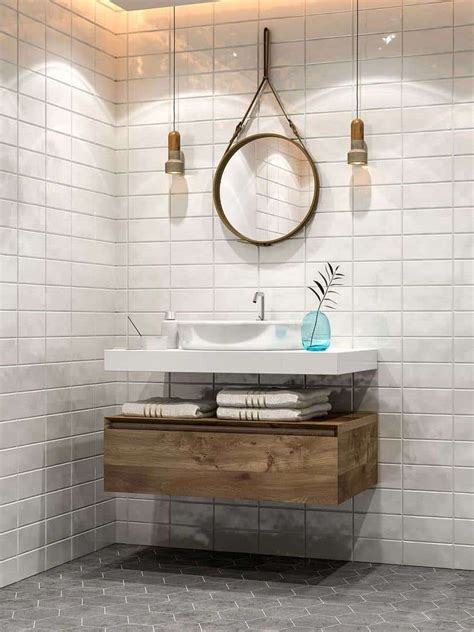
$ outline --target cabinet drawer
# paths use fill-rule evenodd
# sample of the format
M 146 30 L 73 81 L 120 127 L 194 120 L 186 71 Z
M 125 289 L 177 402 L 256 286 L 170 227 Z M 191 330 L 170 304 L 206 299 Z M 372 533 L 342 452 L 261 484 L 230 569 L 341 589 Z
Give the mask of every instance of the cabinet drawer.
M 200 420 L 193 423 L 185 420 L 147 420 L 138 418 L 112 417 L 106 419 L 105 438 L 105 487 L 106 491 L 247 499 L 299 503 L 338 504 L 377 482 L 377 420 L 374 414 L 359 414 L 333 418 L 324 422 L 230 423 L 219 420 Z

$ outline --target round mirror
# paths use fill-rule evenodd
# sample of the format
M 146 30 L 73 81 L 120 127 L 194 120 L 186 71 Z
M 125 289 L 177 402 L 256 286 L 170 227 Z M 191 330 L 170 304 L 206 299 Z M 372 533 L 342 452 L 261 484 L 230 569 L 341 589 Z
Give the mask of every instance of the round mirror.
M 298 142 L 277 134 L 260 134 L 247 137 L 230 148 L 224 155 L 216 170 L 213 189 L 215 206 L 221 219 L 227 227 L 240 238 L 257 245 L 268 245 L 284 240 L 299 231 L 315 212 L 319 193 L 319 180 L 315 163 L 306 149 Z

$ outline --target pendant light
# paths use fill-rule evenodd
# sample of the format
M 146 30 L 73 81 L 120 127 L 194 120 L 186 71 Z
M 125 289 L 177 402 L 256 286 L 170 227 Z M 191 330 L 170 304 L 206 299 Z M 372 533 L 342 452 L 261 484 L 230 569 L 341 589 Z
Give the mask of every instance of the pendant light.
M 169 132 L 168 139 L 168 159 L 165 165 L 165 171 L 167 174 L 178 175 L 183 175 L 185 171 L 184 156 L 181 150 L 181 139 L 179 131 L 176 130 L 176 7 L 173 5 L 173 100 L 172 104 L 173 118 L 173 129 Z
M 351 149 L 348 153 L 348 164 L 355 165 L 366 165 L 368 161 L 368 157 L 367 146 L 364 139 L 364 122 L 359 116 L 359 91 L 360 87 L 359 66 L 359 0 L 356 0 L 356 118 L 351 121 Z

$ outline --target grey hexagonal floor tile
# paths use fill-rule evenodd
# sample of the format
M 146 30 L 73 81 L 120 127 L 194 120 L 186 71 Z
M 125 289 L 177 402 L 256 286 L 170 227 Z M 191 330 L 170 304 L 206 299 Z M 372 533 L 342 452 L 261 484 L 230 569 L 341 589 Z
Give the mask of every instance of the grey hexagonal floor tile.
M 222 623 L 216 622 L 217 623 L 205 624 L 201 625 L 202 631 L 205 632 L 248 632 L 249 629 L 245 623 L 237 622 L 226 623 Z
M 17 592 L 17 598 L 30 598 L 43 599 L 49 597 L 61 597 L 61 590 L 56 589 L 52 588 L 32 588 L 30 589 L 24 589 Z
M 167 622 L 172 623 L 174 622 L 174 618 L 172 614 L 168 613 L 156 612 L 144 612 L 142 613 L 136 614 L 129 616 L 129 622 L 133 624 L 142 625 L 148 625 L 152 626 L 157 625 L 163 625 Z
M 338 620 L 333 616 L 329 616 L 321 614 L 311 614 L 300 617 L 296 617 L 292 619 L 293 624 L 295 625 L 318 628 L 327 627 L 338 624 Z
M 284 602 L 284 599 L 291 599 L 291 597 L 279 598 L 263 596 L 257 596 L 255 597 L 251 597 L 239 599 L 235 602 L 238 607 L 247 608 L 257 608 L 267 610 L 265 609 L 271 608 L 278 607 L 282 605 L 287 605 L 291 606 L 291 603 Z M 294 602 L 294 605 L 299 606 L 298 602 Z
M 235 601 L 228 601 L 223 599 L 215 598 L 217 599 L 212 599 L 196 601 L 192 603 L 194 610 L 201 610 L 218 612 L 218 611 L 235 609 L 239 608 Z
M 430 620 L 434 621 L 461 622 L 466 622 L 466 620 L 473 620 L 468 623 L 474 623 L 474 619 L 466 610 L 459 608 L 439 608 L 439 609 L 427 611 L 426 614 Z
M 199 624 L 181 623 L 166 623 L 162 625 L 155 625 L 154 628 L 155 631 L 164 632 L 202 632 L 202 628 Z
M 381 616 L 377 614 L 367 613 L 351 613 L 353 614 L 339 616 L 337 617 L 339 621 L 343 624 L 350 625 L 363 625 L 367 626 L 382 622 L 383 620 Z
M 414 632 L 416 629 L 412 624 L 408 623 L 389 623 L 383 622 L 385 623 L 374 625 L 369 627 L 370 632 Z
M 381 614 L 382 619 L 386 621 L 394 624 L 398 622 L 412 623 L 429 621 L 427 615 L 422 612 L 416 611 L 394 611 L 390 612 L 385 612 Z
M 248 627 L 252 630 L 258 630 L 268 632 L 278 632 L 281 630 L 285 630 L 292 626 L 292 621 L 288 618 L 277 618 L 266 617 L 252 620 L 247 622 Z
M 153 626 L 128 624 L 126 625 L 113 627 L 113 632 L 153 632 Z
M 404 600 L 403 596 L 399 593 L 381 592 L 383 593 L 370 593 L 364 596 L 364 601 L 368 602 L 377 603 L 392 604 L 396 602 L 400 602 Z
M 78 606 L 82 605 L 82 599 L 79 597 L 75 598 L 73 597 L 66 596 L 62 597 L 51 597 L 38 600 L 38 606 L 42 608 L 49 608 L 58 609 L 62 611 L 67 608 Z
M 190 610 L 190 611 L 181 612 L 175 613 L 174 617 L 178 623 L 208 623 L 215 622 L 220 620 L 218 613 L 212 612 Z
M 21 620 L 7 621 L 2 620 L 0 623 L 0 632 L 15 632 L 25 630 L 29 630 L 33 629 L 34 621 Z
M 82 626 L 75 628 L 68 628 L 68 632 L 103 632 L 104 628 L 90 628 L 86 626 Z
M 310 613 L 305 607 L 301 606 L 295 606 L 283 605 L 278 607 L 264 608 L 264 612 L 267 617 L 278 618 L 288 618 L 292 619 L 298 617 L 305 616 Z
M 297 625 L 287 628 L 284 629 L 284 632 L 322 632 L 322 628 L 318 628 L 302 626 Z M 336 628 L 335 627 L 333 631 L 334 632 Z
M 460 607 L 469 611 L 470 610 L 474 609 L 474 591 L 473 593 L 473 597 L 470 598 L 466 597 L 444 597 L 434 602 L 437 607 L 441 608 L 446 607 L 446 608 L 453 607 Z
M 327 627 L 323 628 L 323 632 L 368 632 L 368 627 L 363 625 L 353 624 L 340 624 L 339 626 L 331 627 Z
M 239 608 L 223 609 L 219 611 L 220 618 L 225 621 L 247 621 L 259 618 L 266 616 L 265 615 L 262 609 L 254 608 L 247 608 Z
M 97 627 L 81 626 L 79 627 L 71 628 L 70 627 L 69 632 L 103 632 L 103 628 L 101 627 Z
M 15 611 L 14 619 L 33 620 L 38 620 L 50 618 L 54 617 L 59 615 L 59 609 L 37 607 L 35 608 L 19 609 Z
M 457 570 L 316 560 L 125 545 L 115 545 L 0 590 L 0 632 L 13 632 L 35 628 L 41 630 L 80 630 L 84 632 L 102 632 L 106 626 L 114 632 L 238 632 L 246 630 L 291 630 L 305 632 L 357 632 L 361 630 L 375 632 L 413 632 L 474 630 L 474 573 Z
M 35 629 L 52 630 L 68 630 L 80 626 L 81 620 L 76 618 L 68 617 L 55 617 L 57 618 L 46 619 L 42 619 L 40 622 L 36 621 L 35 625 Z
M 315 614 L 329 616 L 333 616 L 338 617 L 353 612 L 350 606 L 345 604 L 335 603 L 320 603 L 322 604 L 313 605 L 306 607 L 310 614 Z M 353 605 L 359 605 L 358 603 Z
M 334 603 L 350 605 L 356 603 L 362 602 L 363 600 L 362 596 L 355 594 L 330 594 L 332 595 L 327 595 L 320 597 L 324 603 Z
M 68 607 L 61 609 L 61 616 L 72 617 L 81 619 L 104 614 L 104 609 L 102 606 L 92 605 L 81 605 Z
M 417 632 L 459 632 L 463 629 L 458 623 L 441 621 L 442 622 L 427 621 L 429 622 L 417 623 L 415 625 Z
M 1 608 L 2 604 L 0 604 L 0 620 L 5 620 L 12 619 L 13 617 L 14 610 L 13 609 Z
M 2 599 L 1 606 L 2 608 L 11 609 L 15 611 L 22 609 L 34 608 L 38 607 L 38 599 L 34 598 L 23 597 L 16 599 L 11 599 L 9 598 L 4 601 Z M 3 594 L 0 590 L 0 598 L 3 598 Z M 45 605 L 44 607 L 50 607 Z
M 355 612 L 360 613 L 367 613 L 382 614 L 387 613 L 396 612 L 392 604 L 389 604 L 381 602 L 368 602 L 364 601 L 364 602 L 353 604 L 349 607 Z
M 27 621 L 26 619 L 22 620 L 17 619 L 13 621 L 0 621 L 0 632 L 14 632 L 17 630 L 33 630 L 34 621 Z
M 322 598 L 331 595 L 336 594 L 332 587 L 322 586 L 313 586 L 304 586 L 294 589 L 295 596 L 307 597 L 312 598 Z
M 114 615 L 100 614 L 86 617 L 82 620 L 83 625 L 95 627 L 102 627 L 113 628 L 120 625 L 124 625 L 128 623 L 126 616 Z
M 405 611 L 413 611 L 424 612 L 436 610 L 437 608 L 432 601 L 419 601 L 413 598 L 401 601 L 393 602 L 393 605 L 396 610 Z
M 187 612 L 194 607 L 191 603 L 186 603 L 178 604 L 173 602 L 165 601 L 167 602 L 155 603 L 149 603 L 149 610 L 153 612 L 170 613 Z

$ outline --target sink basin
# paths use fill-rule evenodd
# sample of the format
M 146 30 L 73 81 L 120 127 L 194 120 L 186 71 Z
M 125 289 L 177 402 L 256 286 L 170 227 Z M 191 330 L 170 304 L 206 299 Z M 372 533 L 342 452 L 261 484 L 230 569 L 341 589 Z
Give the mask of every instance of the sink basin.
M 302 348 L 301 335 L 301 323 L 297 321 L 179 321 L 178 326 L 178 332 L 179 348 L 189 350 L 222 350 L 255 351 L 294 350 Z

